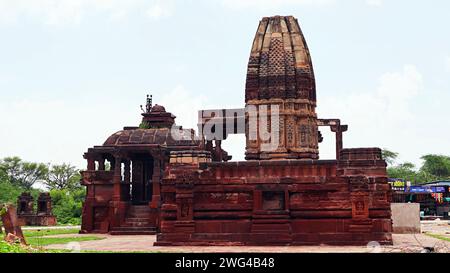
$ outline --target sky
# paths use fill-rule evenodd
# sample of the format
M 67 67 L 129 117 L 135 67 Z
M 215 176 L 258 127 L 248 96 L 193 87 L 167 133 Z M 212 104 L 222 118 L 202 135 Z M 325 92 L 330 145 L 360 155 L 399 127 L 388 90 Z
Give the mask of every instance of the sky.
M 265 16 L 292 15 L 298 19 L 311 52 L 316 77 L 319 118 L 339 118 L 350 127 L 344 136 L 344 147 L 376 147 L 387 148 L 400 154 L 399 162 L 408 161 L 420 166 L 422 154 L 450 154 L 450 127 L 447 119 L 450 115 L 450 36 L 447 29 L 450 24 L 450 1 L 390 0 L 184 0 L 0 0 L 0 157 L 19 156 L 25 160 L 57 164 L 65 162 L 84 169 L 86 165 L 82 155 L 90 147 L 103 144 L 107 137 L 125 126 L 137 126 L 141 119 L 139 106 L 145 103 L 145 94 L 152 93 L 155 103 L 162 104 L 177 117 L 177 124 L 195 129 L 198 109 L 243 107 L 247 64 L 252 42 L 260 19 Z M 223 147 L 238 161 L 244 158 L 245 136 L 239 135 L 226 140 Z M 334 135 L 325 127 L 322 131 L 325 140 L 320 146 L 321 159 L 334 158 Z

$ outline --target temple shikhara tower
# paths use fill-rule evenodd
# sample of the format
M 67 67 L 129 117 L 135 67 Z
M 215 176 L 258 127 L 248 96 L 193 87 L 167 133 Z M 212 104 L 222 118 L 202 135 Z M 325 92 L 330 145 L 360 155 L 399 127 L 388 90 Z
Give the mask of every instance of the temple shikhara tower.
M 265 18 L 261 21 L 253 43 L 248 68 L 245 96 L 247 106 L 256 106 L 259 117 L 261 108 L 268 109 L 275 106 L 279 107 L 279 140 L 277 149 L 270 152 L 261 151 L 262 140 L 259 136 L 251 141 L 247 131 L 247 142 L 246 159 L 318 159 L 318 136 L 316 108 L 316 91 L 314 74 L 310 54 L 305 40 L 296 19 L 292 17 L 279 17 Z
M 114 234 L 157 234 L 156 245 L 310 245 L 320 244 L 341 245 L 364 245 L 373 240 L 385 245 L 392 243 L 392 226 L 390 206 L 391 192 L 387 182 L 386 165 L 379 148 L 343 149 L 343 133 L 349 128 L 337 119 L 320 119 L 316 113 L 316 85 L 310 52 L 297 20 L 291 16 L 264 17 L 259 24 L 250 54 L 245 92 L 245 109 L 199 110 L 198 132 L 176 125 L 176 117 L 160 105 L 153 105 L 152 97 L 147 97 L 146 107 L 142 107 L 142 122 L 139 126 L 127 127 L 109 137 L 103 145 L 91 148 L 84 154 L 89 166 L 82 174 L 82 184 L 88 188 L 83 210 L 82 231 L 86 233 L 100 232 Z M 246 161 L 233 162 L 231 157 L 221 146 L 230 134 L 246 134 Z M 336 137 L 336 160 L 319 160 L 320 127 L 329 127 Z

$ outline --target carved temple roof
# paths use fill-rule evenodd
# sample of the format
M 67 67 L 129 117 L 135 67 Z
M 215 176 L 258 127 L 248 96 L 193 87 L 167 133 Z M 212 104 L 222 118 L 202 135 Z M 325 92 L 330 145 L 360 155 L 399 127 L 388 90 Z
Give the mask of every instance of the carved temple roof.
M 296 99 L 308 99 L 312 101 L 316 101 L 316 95 L 315 80 L 310 53 L 306 42 L 297 20 L 297 19 L 291 16 L 276 16 L 272 17 L 265 17 L 261 20 L 256 34 L 254 40 L 248 65 L 246 88 L 246 101 L 276 98 L 287 99 L 291 98 Z
M 135 145 L 144 145 L 155 144 L 163 146 L 199 146 L 199 141 L 194 139 L 193 131 L 189 129 L 171 131 L 173 130 L 166 128 L 156 128 L 154 129 L 137 129 L 123 130 L 116 133 L 110 136 L 105 142 L 102 146 L 112 146 Z M 180 138 L 176 137 L 179 136 Z

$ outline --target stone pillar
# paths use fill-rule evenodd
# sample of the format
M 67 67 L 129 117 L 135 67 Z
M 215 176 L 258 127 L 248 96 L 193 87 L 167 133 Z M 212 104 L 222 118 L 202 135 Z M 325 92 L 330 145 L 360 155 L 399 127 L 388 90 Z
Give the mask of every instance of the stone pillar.
M 86 186 L 86 197 L 83 203 L 82 212 L 82 221 L 80 233 L 88 233 L 94 231 L 94 218 L 95 190 L 95 186 L 93 182 L 95 179 L 95 172 L 91 170 L 86 171 L 82 172 L 81 171 L 82 177 L 81 185 Z
M 95 161 L 92 157 L 88 157 L 87 160 L 88 164 L 87 165 L 87 170 L 90 171 L 95 171 Z
M 152 199 L 150 203 L 150 207 L 153 208 L 159 208 L 160 204 L 161 195 L 160 192 L 161 172 L 161 163 L 160 158 L 156 157 L 154 157 L 154 161 L 153 159 L 154 164 L 152 180 Z
M 206 143 L 206 149 L 204 150 L 211 152 L 212 154 L 213 150 L 213 141 L 211 140 L 207 140 Z
M 110 170 L 113 171 L 114 171 L 116 162 L 116 159 L 114 158 L 112 158 L 110 162 Z
M 115 157 L 114 175 L 113 180 L 114 187 L 113 194 L 113 201 L 121 201 L 121 185 L 122 179 L 121 170 L 122 158 L 120 157 Z
M 124 163 L 124 181 L 122 197 L 123 200 L 128 201 L 130 200 L 130 193 L 131 175 L 131 161 L 129 160 L 125 160 Z
M 123 187 L 122 178 L 122 163 L 125 158 L 121 155 L 116 155 L 115 158 L 114 174 L 113 179 L 113 193 L 112 200 L 110 203 L 110 221 L 109 228 L 112 229 L 116 227 L 119 227 L 125 218 L 127 209 L 127 203 L 123 199 L 122 191 Z
M 124 182 L 126 183 L 130 183 L 131 181 L 131 164 L 130 160 L 126 160 L 124 163 Z
M 99 165 L 98 170 L 100 171 L 104 171 L 105 169 L 105 159 L 103 158 L 99 158 L 98 161 Z
M 336 138 L 336 159 L 339 160 L 340 160 L 340 153 L 343 148 L 343 132 L 346 132 L 348 128 L 348 126 L 346 125 L 337 125 L 335 126 L 330 126 L 332 132 L 335 132 Z
M 223 161 L 223 155 L 221 145 L 221 140 L 215 140 L 214 161 L 221 162 Z

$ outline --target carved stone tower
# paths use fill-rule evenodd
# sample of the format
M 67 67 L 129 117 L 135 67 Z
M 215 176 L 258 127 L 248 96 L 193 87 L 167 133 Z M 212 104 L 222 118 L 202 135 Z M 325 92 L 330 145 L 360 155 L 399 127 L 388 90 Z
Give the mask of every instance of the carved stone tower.
M 247 141 L 246 146 L 246 159 L 252 160 L 275 159 L 318 159 L 318 145 L 319 133 L 317 124 L 315 79 L 310 54 L 305 40 L 297 20 L 291 16 L 276 16 L 274 17 L 266 17 L 261 20 L 254 40 L 248 66 L 245 100 L 247 109 L 255 109 L 257 122 L 256 128 L 249 128 L 249 115 L 246 116 L 247 123 L 246 134 Z M 261 137 L 261 129 L 265 130 L 270 134 L 279 136 L 277 148 L 268 151 L 262 147 L 268 139 Z M 265 112 L 269 113 L 268 122 L 266 126 L 260 122 Z M 271 123 L 279 118 L 278 127 L 272 127 Z M 259 132 L 254 138 L 249 135 L 255 131 Z M 270 114 L 278 108 L 278 116 Z M 268 128 L 259 128 L 263 126 Z

